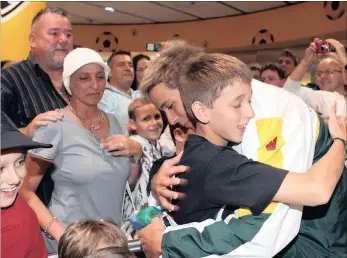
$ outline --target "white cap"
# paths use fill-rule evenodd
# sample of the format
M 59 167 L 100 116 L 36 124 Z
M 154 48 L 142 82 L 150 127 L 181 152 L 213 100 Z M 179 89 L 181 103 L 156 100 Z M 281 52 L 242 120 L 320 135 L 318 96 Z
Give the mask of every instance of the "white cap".
M 110 68 L 108 66 L 103 60 L 101 56 L 95 51 L 91 49 L 87 48 L 77 48 L 73 50 L 65 57 L 64 61 L 63 72 L 63 82 L 66 89 L 69 94 L 71 95 L 70 83 L 70 78 L 72 74 L 82 67 L 88 64 L 95 63 L 100 65 L 104 68 L 105 74 L 105 78 L 107 79 L 110 72 Z

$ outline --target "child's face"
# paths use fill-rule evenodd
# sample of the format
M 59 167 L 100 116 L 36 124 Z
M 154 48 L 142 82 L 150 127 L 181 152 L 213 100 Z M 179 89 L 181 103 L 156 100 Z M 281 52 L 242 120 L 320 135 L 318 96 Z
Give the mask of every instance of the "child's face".
M 223 89 L 220 94 L 220 97 L 216 99 L 211 108 L 206 108 L 206 113 L 208 130 L 212 138 L 212 142 L 219 145 L 224 145 L 228 142 L 240 143 L 241 142 L 247 125 L 250 119 L 254 117 L 254 112 L 250 104 L 252 93 L 251 85 L 245 83 L 236 81 L 233 86 L 229 86 Z
M 0 182 L 1 196 L 0 200 L 1 204 L 1 208 L 5 208 L 13 204 L 17 195 L 18 191 L 22 184 L 27 171 L 26 170 L 25 160 L 26 154 L 24 150 L 18 149 L 12 149 L 8 151 L 2 151 L 1 156 L 1 171 Z
M 135 109 L 135 119 L 133 122 L 134 127 L 133 130 L 136 130 L 136 134 L 137 134 L 145 138 L 150 141 L 154 141 L 160 138 L 161 133 L 163 128 L 163 121 L 160 112 L 154 105 L 155 104 L 148 104 L 146 105 Z
M 172 125 L 178 123 L 187 128 L 193 128 L 193 127 L 187 116 L 180 94 L 179 89 L 170 89 L 165 83 L 161 83 L 152 88 L 149 94 L 151 100 L 160 110 L 164 111 L 168 119 L 168 122 Z

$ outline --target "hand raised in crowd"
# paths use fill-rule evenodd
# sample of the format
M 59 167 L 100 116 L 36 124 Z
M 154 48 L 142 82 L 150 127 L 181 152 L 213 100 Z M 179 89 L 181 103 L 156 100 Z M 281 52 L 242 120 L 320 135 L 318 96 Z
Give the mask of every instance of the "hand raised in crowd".
M 345 48 L 343 44 L 342 44 L 338 41 L 334 39 L 327 39 L 326 41 L 330 43 L 336 50 L 336 53 L 339 60 L 343 66 L 346 66 L 347 64 L 347 56 Z
M 180 153 L 180 154 L 173 158 L 165 161 L 153 178 L 151 182 L 151 189 L 152 193 L 156 196 L 162 207 L 170 211 L 177 210 L 179 209 L 179 207 L 170 203 L 170 200 L 184 198 L 184 194 L 170 190 L 172 186 L 181 184 L 182 185 L 187 183 L 187 180 L 180 178 L 173 177 L 174 175 L 188 171 L 189 167 L 181 165 L 177 165 L 179 162 L 183 152 Z
M 307 49 L 305 51 L 303 59 L 301 60 L 301 64 L 307 66 L 311 65 L 313 58 L 314 57 L 316 52 L 316 48 L 315 41 L 319 40 L 320 39 L 315 39 L 314 42 L 311 42 Z
M 36 130 L 41 127 L 46 126 L 51 122 L 54 122 L 62 119 L 64 115 L 58 110 L 60 109 L 55 109 L 57 110 L 45 112 L 38 115 L 25 127 L 23 128 L 19 128 L 20 131 L 27 136 L 31 138 L 33 137 Z
M 140 236 L 140 240 L 142 248 L 147 258 L 157 258 L 161 256 L 162 252 L 161 245 L 163 236 L 165 229 L 159 217 L 154 217 L 151 222 L 151 224 L 150 224 L 143 229 L 139 231 Z
M 108 137 L 102 141 L 101 146 L 104 150 L 110 152 L 114 156 L 121 156 L 130 157 L 141 158 L 142 156 L 142 145 L 137 142 L 124 135 L 113 135 Z
M 329 130 L 332 137 L 333 138 L 340 138 L 346 141 L 347 141 L 347 133 L 346 120 L 346 116 L 340 115 L 342 116 L 336 116 L 336 104 L 335 104 L 331 107 L 330 111 L 329 116 L 328 126 L 329 124 Z

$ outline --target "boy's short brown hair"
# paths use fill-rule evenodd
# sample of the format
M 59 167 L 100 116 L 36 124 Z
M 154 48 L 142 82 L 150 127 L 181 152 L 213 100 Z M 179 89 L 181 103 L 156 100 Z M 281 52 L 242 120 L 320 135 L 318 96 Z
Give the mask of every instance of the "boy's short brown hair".
M 58 248 L 58 252 L 59 258 L 82 258 L 91 254 L 97 250 L 103 248 L 110 246 L 129 248 L 128 247 L 127 239 L 121 230 L 114 224 L 110 221 L 100 220 L 84 220 L 82 221 L 75 222 L 68 226 L 66 230 L 60 239 Z
M 195 56 L 203 52 L 203 49 L 189 45 L 183 40 L 173 40 L 165 43 L 161 51 L 157 53 L 160 55 L 150 62 L 149 66 L 146 70 L 143 78 L 139 88 L 144 95 L 147 96 L 152 88 L 161 83 L 165 83 L 170 89 L 177 89 L 179 80 L 180 72 L 183 65 L 190 57 Z
M 251 84 L 252 79 L 252 75 L 247 65 L 236 58 L 229 55 L 221 54 L 211 54 L 205 53 L 189 61 L 188 62 L 182 72 L 182 76 L 180 77 L 179 84 L 180 93 L 189 118 L 196 124 L 197 121 L 192 111 L 191 105 L 196 101 L 199 101 L 209 107 L 212 107 L 215 100 L 219 97 L 222 90 L 228 86 L 232 86 L 236 82 L 241 82 Z
M 96 251 L 90 255 L 89 255 L 84 258 L 136 258 L 127 248 L 117 247 L 105 247 L 107 248 L 103 248 Z
M 136 115 L 135 113 L 137 108 L 139 108 L 149 104 L 153 104 L 149 99 L 145 98 L 137 98 L 130 103 L 128 107 L 128 111 L 129 119 L 135 120 L 136 119 Z

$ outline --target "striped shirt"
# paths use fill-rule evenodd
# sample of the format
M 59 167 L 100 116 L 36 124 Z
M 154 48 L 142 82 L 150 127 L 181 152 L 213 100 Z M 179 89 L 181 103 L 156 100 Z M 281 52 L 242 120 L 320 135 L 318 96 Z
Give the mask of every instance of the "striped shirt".
M 32 55 L 29 55 L 28 59 L 18 63 L 2 71 L 1 76 L 1 110 L 6 113 L 15 124 L 20 128 L 25 127 L 38 115 L 45 112 L 65 107 L 67 105 L 66 101 L 62 98 L 55 88 L 48 74 L 41 69 L 39 65 L 34 60 Z M 49 203 L 54 185 L 48 170 L 38 187 L 36 192 L 39 198 L 47 205 Z
M 28 59 L 18 63 L 2 71 L 1 78 L 1 110 L 6 113 L 19 128 L 27 126 L 37 115 L 45 112 L 65 107 L 67 104 L 54 87 L 47 73 L 43 71 L 30 54 Z

